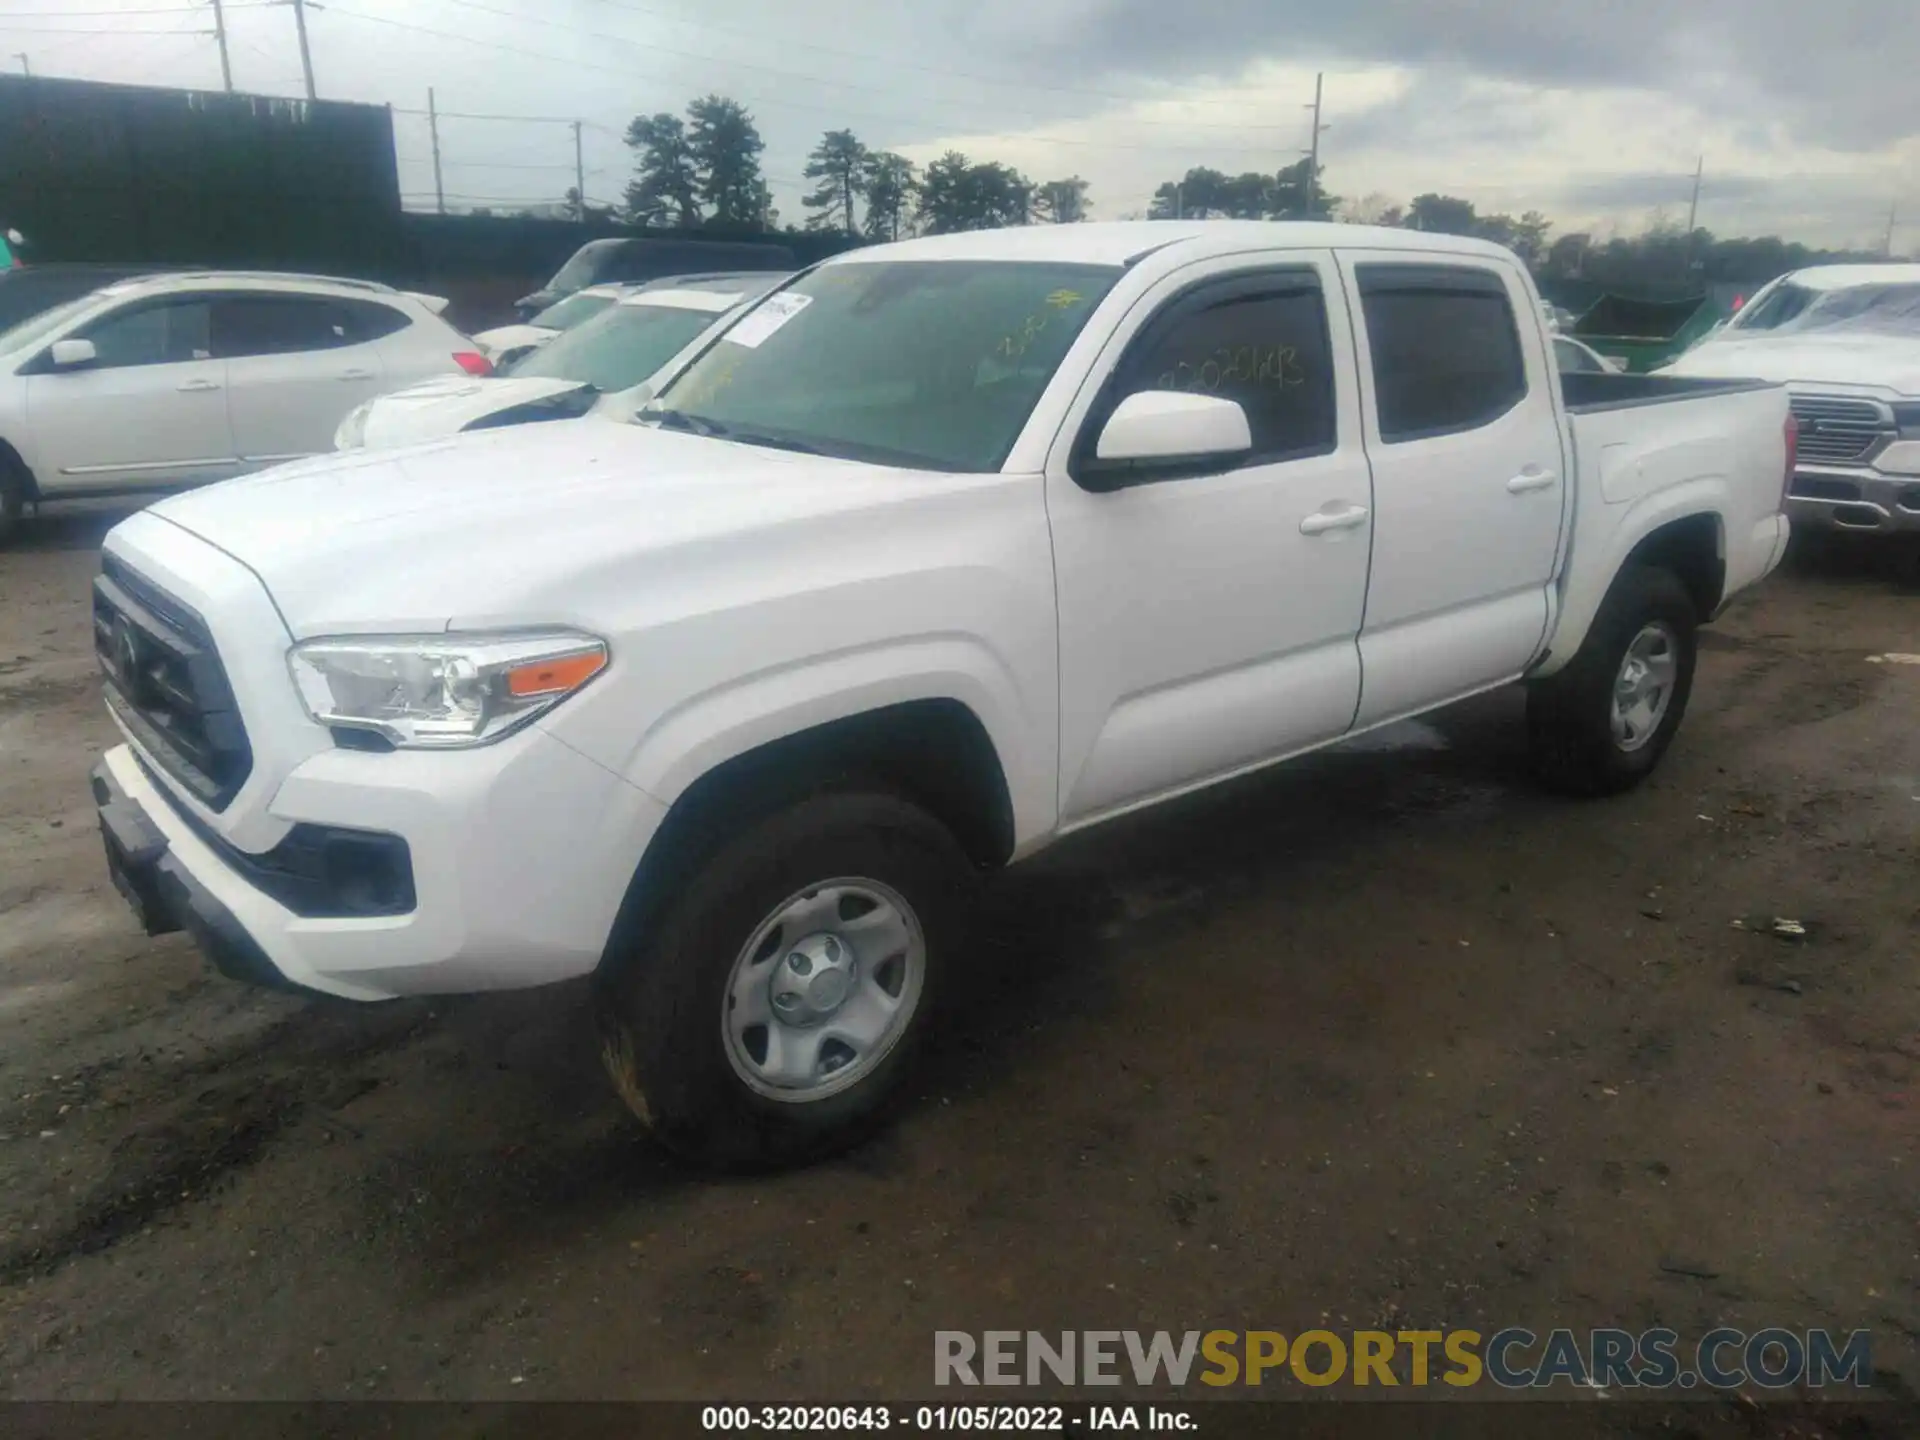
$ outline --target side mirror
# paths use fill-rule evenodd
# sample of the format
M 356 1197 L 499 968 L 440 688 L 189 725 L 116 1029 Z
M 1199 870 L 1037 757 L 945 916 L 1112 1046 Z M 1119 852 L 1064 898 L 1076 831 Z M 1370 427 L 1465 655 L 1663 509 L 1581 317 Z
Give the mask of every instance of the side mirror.
M 66 369 L 94 364 L 98 358 L 96 346 L 91 340 L 70 338 L 55 341 L 50 348 L 50 361 L 55 368 Z
M 1087 470 L 1091 489 L 1110 489 L 1160 476 L 1169 469 L 1232 459 L 1252 451 L 1251 429 L 1244 410 L 1237 402 L 1213 396 L 1171 391 L 1141 391 L 1126 398 L 1114 410 L 1101 432 Z

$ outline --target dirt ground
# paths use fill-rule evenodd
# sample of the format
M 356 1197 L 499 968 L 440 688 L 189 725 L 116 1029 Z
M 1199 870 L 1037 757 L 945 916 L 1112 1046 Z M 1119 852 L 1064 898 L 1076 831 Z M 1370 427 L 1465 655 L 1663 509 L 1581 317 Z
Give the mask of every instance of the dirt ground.
M 847 1160 L 777 1179 L 721 1183 L 686 1173 L 652 1149 L 602 1083 L 580 990 L 362 1010 L 247 991 L 209 972 L 183 937 L 145 940 L 106 879 L 85 774 L 111 736 L 88 650 L 86 594 L 109 512 L 43 523 L 0 561 L 0 1398 L 835 1398 L 927 1394 L 935 1329 L 1591 1327 L 1869 1327 L 1882 1391 L 1913 1399 L 1920 1355 L 1920 667 L 1872 659 L 1920 649 L 1920 584 L 1902 556 L 1853 548 L 1794 562 L 1709 632 L 1690 716 L 1656 780 L 1630 798 L 1580 805 L 1538 795 L 1520 772 L 1519 696 L 1505 693 L 1071 843 L 999 881 L 958 1009 L 901 1124 Z M 1769 934 L 1775 916 L 1800 921 L 1804 939 Z

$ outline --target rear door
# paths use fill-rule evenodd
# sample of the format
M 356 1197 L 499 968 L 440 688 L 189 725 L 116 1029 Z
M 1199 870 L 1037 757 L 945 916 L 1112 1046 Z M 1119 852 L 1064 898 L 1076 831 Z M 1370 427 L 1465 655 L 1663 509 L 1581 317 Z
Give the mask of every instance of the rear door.
M 1340 269 L 1361 311 L 1357 332 L 1365 430 L 1375 498 L 1371 575 L 1359 645 L 1365 679 L 1357 724 L 1370 725 L 1518 677 L 1533 660 L 1545 636 L 1567 489 L 1562 429 L 1555 408 L 1551 361 L 1531 294 L 1516 268 L 1495 258 L 1470 255 L 1431 257 L 1390 252 L 1342 252 Z
M 365 337 L 351 302 L 324 296 L 266 292 L 225 293 L 214 300 L 211 319 L 214 354 L 226 361 L 229 413 L 241 465 L 253 468 L 328 451 L 335 430 L 348 411 L 387 388 L 379 347 Z
M 1048 510 L 1055 550 L 1061 681 L 1060 798 L 1063 823 L 1073 825 L 1247 768 L 1340 735 L 1350 726 L 1361 689 L 1357 639 L 1366 591 L 1371 496 L 1360 428 L 1350 321 L 1331 253 L 1304 251 L 1203 262 L 1167 278 L 1123 320 L 1092 373 L 1110 377 L 1077 405 L 1047 470 Z M 1199 392 L 1236 400 L 1246 411 L 1255 449 L 1249 455 L 1113 490 L 1090 488 L 1074 475 L 1116 404 L 1143 389 Z
M 45 353 L 26 366 L 28 422 L 40 483 L 47 493 L 191 484 L 232 476 L 237 467 L 224 390 L 226 365 L 209 354 L 209 298 L 189 294 L 131 302 L 75 329 L 64 338 L 91 340 L 98 358 L 86 368 L 55 369 Z

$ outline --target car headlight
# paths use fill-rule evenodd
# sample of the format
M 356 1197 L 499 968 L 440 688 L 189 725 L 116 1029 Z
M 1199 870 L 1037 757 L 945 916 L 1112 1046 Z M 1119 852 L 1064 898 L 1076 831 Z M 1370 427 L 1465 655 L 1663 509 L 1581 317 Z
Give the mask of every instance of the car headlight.
M 289 653 L 289 667 L 307 709 L 323 725 L 373 732 L 402 748 L 463 748 L 489 743 L 516 731 L 578 690 L 606 667 L 609 653 L 604 640 L 573 631 L 494 635 L 446 635 L 321 639 L 298 644 Z
M 335 450 L 347 450 L 361 448 L 365 443 L 365 436 L 369 418 L 375 402 L 369 399 L 352 409 L 339 424 L 334 435 L 333 442 Z

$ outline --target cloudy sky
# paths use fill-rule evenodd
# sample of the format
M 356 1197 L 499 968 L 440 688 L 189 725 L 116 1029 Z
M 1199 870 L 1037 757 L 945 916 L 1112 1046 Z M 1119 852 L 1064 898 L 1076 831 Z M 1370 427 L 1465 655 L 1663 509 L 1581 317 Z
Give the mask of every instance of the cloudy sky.
M 431 202 L 427 87 L 444 113 L 581 119 L 589 197 L 617 199 L 631 167 L 619 136 L 627 120 L 717 90 L 749 105 L 769 145 L 763 161 L 784 218 L 799 219 L 804 156 L 825 128 L 851 127 L 869 144 L 924 161 L 950 147 L 1017 166 L 1036 181 L 1076 174 L 1090 180 L 1096 218 L 1142 213 L 1156 184 L 1201 164 L 1232 172 L 1291 164 L 1307 144 L 1315 72 L 1325 71 L 1325 182 L 1335 194 L 1404 200 L 1427 189 L 1465 196 L 1485 210 L 1545 210 L 1562 230 L 1633 233 L 1659 214 L 1684 221 L 1696 158 L 1706 157 L 1699 223 L 1721 234 L 1780 233 L 1810 242 L 1878 248 L 1897 202 L 1900 250 L 1920 252 L 1920 0 L 1169 0 L 309 0 L 310 48 L 320 97 L 391 103 L 408 203 Z M 220 83 L 209 0 L 0 0 L 0 61 L 46 74 L 189 87 Z M 449 201 L 499 206 L 558 199 L 573 180 L 573 131 L 565 124 L 446 117 L 440 130 Z M 269 0 L 226 0 L 235 87 L 264 94 L 300 94 L 301 78 L 292 9 Z

